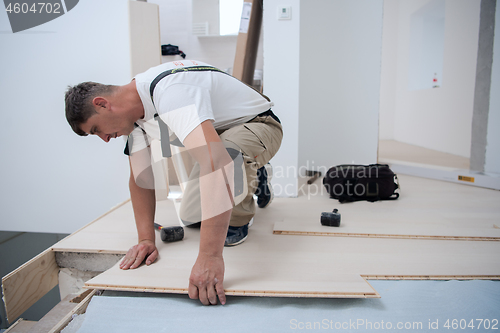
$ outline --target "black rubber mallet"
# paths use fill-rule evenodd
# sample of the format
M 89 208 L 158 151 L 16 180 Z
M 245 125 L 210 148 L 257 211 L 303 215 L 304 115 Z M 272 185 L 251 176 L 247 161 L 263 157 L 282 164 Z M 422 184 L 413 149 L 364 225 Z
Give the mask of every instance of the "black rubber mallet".
M 158 230 L 160 231 L 161 239 L 164 242 L 173 242 L 182 240 L 184 236 L 184 231 L 183 227 L 179 226 L 176 226 L 164 227 L 156 223 L 154 223 L 154 227 Z
M 336 208 L 335 210 L 334 208 L 333 212 L 322 212 L 321 215 L 321 224 L 325 226 L 340 227 L 341 215 Z

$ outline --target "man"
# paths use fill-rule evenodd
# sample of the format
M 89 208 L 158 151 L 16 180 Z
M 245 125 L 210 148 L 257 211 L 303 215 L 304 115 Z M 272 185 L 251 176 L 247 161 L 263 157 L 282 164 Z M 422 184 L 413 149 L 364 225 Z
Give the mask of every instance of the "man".
M 224 272 L 223 247 L 238 245 L 246 239 L 249 225 L 255 213 L 254 193 L 258 195 L 258 206 L 265 207 L 272 200 L 272 189 L 267 180 L 266 165 L 278 150 L 282 139 L 282 128 L 279 120 L 270 109 L 273 104 L 269 99 L 235 78 L 209 65 L 194 61 L 184 61 L 163 64 L 138 75 L 128 84 L 121 86 L 112 86 L 88 82 L 69 88 L 65 95 L 67 120 L 76 133 L 83 136 L 90 134 L 97 135 L 106 142 L 122 135 L 128 135 L 126 151 L 129 155 L 131 173 L 129 185 L 138 234 L 138 244 L 131 248 L 120 264 L 121 269 L 136 269 L 145 259 L 147 265 L 153 264 L 158 255 L 153 224 L 155 212 L 155 195 L 151 173 L 149 148 L 151 140 L 160 140 L 164 158 L 170 154 L 170 134 L 174 133 L 194 158 L 196 163 L 184 192 L 180 212 L 181 220 L 188 226 L 200 226 L 200 246 L 197 260 L 192 269 L 189 281 L 189 296 L 193 299 L 199 299 L 204 305 L 217 304 L 217 296 L 223 305 L 226 301 L 223 285 Z M 245 179 L 241 184 L 238 178 Z

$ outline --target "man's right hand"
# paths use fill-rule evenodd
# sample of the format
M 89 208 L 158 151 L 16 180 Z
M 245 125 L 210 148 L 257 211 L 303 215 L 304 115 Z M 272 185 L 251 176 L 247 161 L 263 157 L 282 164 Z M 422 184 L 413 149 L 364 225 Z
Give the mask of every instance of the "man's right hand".
M 156 247 L 154 242 L 150 240 L 141 240 L 138 244 L 131 247 L 124 258 L 120 264 L 120 268 L 125 270 L 128 269 L 136 269 L 146 258 L 146 264 L 149 265 L 153 263 L 157 259 L 158 255 L 158 251 Z

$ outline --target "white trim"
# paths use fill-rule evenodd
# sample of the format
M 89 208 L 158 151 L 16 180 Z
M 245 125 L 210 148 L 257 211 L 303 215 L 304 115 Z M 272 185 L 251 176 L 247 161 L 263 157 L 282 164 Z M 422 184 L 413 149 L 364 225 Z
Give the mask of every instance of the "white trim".
M 409 162 L 387 159 L 380 159 L 379 163 L 389 164 L 392 171 L 397 174 L 404 174 L 426 178 L 452 182 L 467 185 L 499 190 L 500 190 L 500 175 L 489 173 L 481 173 L 468 170 L 450 168 L 446 167 L 430 165 Z M 466 177 L 470 177 L 474 179 L 473 182 L 459 180 L 459 176 Z

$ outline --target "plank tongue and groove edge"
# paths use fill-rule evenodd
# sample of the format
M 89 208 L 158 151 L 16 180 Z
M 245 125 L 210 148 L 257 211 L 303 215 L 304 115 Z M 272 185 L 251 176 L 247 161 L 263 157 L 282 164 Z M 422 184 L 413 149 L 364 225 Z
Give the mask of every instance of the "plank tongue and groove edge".
M 333 227 L 323 226 L 315 220 L 313 223 L 299 222 L 275 222 L 273 233 L 279 235 L 329 236 L 342 237 L 365 237 L 388 238 L 400 238 L 450 240 L 489 241 L 500 241 L 500 230 L 493 227 L 488 228 L 482 227 L 470 228 L 472 227 L 459 227 L 432 225 L 428 224 L 410 225 L 401 225 L 397 226 L 381 223 L 368 223 L 365 221 L 354 221 L 350 220 L 339 227 Z
M 7 275 L 2 278 L 3 297 L 8 321 L 12 322 L 31 306 L 38 300 L 58 284 L 58 276 L 59 268 L 56 262 L 54 253 L 52 249 L 48 249 L 37 256 Z
M 281 269 L 264 272 L 257 277 L 248 278 L 249 272 L 238 269 L 231 269 L 228 264 L 224 282 L 225 291 L 227 295 L 242 296 L 302 297 L 321 298 L 379 298 L 379 295 L 364 278 L 357 274 L 333 274 L 327 269 L 317 270 L 313 273 L 309 270 L 305 270 L 292 274 L 286 270 Z M 188 282 L 190 267 L 182 264 L 176 260 L 163 260 L 161 264 L 159 262 L 149 266 L 143 266 L 133 270 L 121 270 L 118 264 L 107 271 L 86 282 L 84 287 L 95 289 L 184 294 L 188 294 Z

